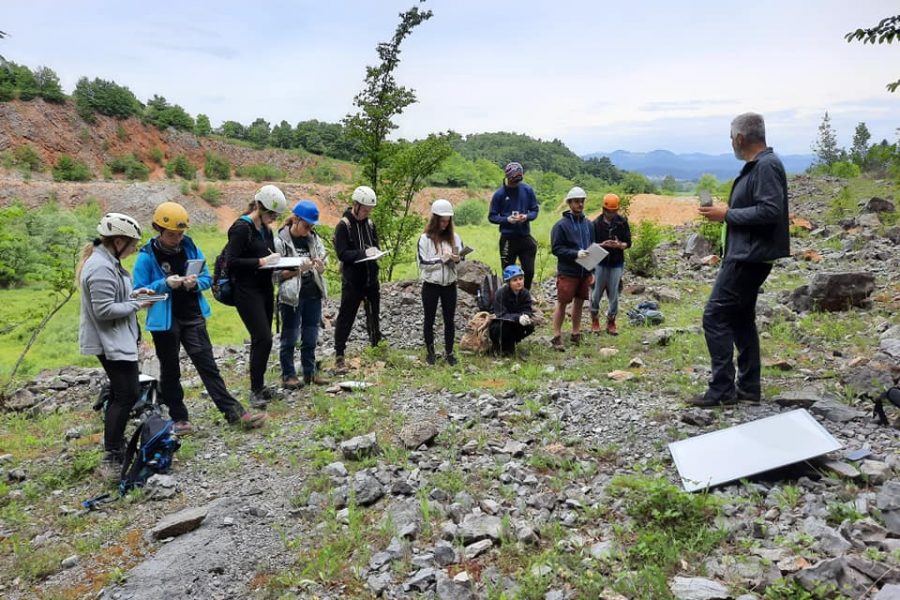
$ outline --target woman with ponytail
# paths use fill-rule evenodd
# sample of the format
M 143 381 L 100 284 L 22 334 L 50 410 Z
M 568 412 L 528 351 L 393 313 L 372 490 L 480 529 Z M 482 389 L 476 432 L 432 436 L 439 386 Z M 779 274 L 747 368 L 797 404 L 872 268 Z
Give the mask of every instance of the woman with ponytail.
M 107 213 L 96 226 L 99 237 L 86 246 L 76 272 L 77 282 L 81 290 L 79 344 L 81 354 L 97 356 L 109 379 L 111 393 L 104 419 L 104 455 L 100 470 L 106 478 L 118 481 L 124 455 L 124 435 L 130 411 L 140 393 L 139 383 L 138 352 L 139 330 L 136 317 L 136 311 L 152 304 L 135 298 L 130 275 L 120 262 L 135 252 L 142 234 L 139 224 L 131 217 L 118 213 Z M 149 289 L 136 292 L 150 293 Z

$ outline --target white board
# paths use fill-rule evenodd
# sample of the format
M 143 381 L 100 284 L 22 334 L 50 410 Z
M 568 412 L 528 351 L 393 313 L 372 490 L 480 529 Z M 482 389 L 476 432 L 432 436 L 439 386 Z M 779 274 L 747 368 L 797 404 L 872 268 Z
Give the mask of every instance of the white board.
M 842 445 L 803 408 L 672 443 L 668 445 L 685 490 L 691 492 L 733 481 L 808 459 L 840 449 Z

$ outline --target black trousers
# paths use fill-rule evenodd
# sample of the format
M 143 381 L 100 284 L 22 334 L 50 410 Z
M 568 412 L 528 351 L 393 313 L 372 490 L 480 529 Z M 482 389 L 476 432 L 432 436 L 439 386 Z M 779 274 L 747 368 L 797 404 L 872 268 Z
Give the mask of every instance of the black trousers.
M 161 402 L 168 406 L 170 418 L 175 421 L 189 421 L 188 409 L 184 403 L 184 391 L 180 381 L 181 377 L 179 354 L 182 345 L 190 358 L 211 398 L 216 406 L 229 422 L 237 421 L 245 412 L 242 406 L 229 392 L 222 378 L 214 358 L 205 320 L 201 319 L 194 323 L 182 323 L 173 317 L 171 328 L 167 331 L 155 331 L 151 332 L 160 366 L 160 382 Z
M 738 352 L 737 363 L 738 370 L 736 384 L 742 391 L 756 395 L 760 393 L 761 387 L 760 377 L 761 371 L 759 338 L 755 320 L 756 304 L 759 290 L 770 273 L 772 265 L 768 263 L 751 263 L 725 260 L 722 264 L 703 314 L 703 328 L 710 357 L 712 373 L 707 396 L 719 400 L 727 399 L 735 394 L 735 369 L 733 359 L 735 346 Z
M 110 382 L 110 395 L 104 419 L 104 448 L 108 456 L 120 462 L 124 457 L 124 436 L 128 421 L 130 412 L 140 395 L 139 372 L 139 366 L 137 361 L 110 360 L 101 354 L 98 358 Z
M 533 333 L 535 328 L 533 324 L 525 326 L 521 325 L 518 321 L 512 321 L 497 319 L 491 321 L 489 328 L 489 336 L 492 343 L 492 349 L 507 355 L 511 354 L 515 351 L 515 347 L 517 343 Z
M 269 357 L 273 342 L 272 327 L 274 312 L 274 290 L 273 286 L 263 287 L 257 287 L 236 285 L 234 291 L 236 308 L 240 317 L 248 331 L 251 340 L 249 369 L 250 375 L 251 391 L 258 392 L 264 387 L 265 375 Z
M 347 342 L 359 308 L 359 304 L 363 302 L 366 315 L 366 326 L 371 346 L 376 346 L 381 339 L 380 324 L 380 287 L 376 285 L 366 288 L 359 288 L 345 281 L 342 286 L 340 307 L 335 325 L 335 356 L 344 356 Z
M 500 256 L 502 269 L 519 261 L 524 272 L 524 283 L 526 288 L 530 290 L 534 276 L 535 268 L 535 262 L 537 250 L 537 244 L 533 237 L 529 236 L 517 236 L 515 237 L 501 236 L 499 243 Z
M 444 326 L 444 341 L 445 351 L 448 355 L 453 352 L 455 337 L 455 325 L 454 321 L 457 301 L 457 283 L 445 286 L 423 281 L 421 293 L 424 313 L 424 320 L 423 335 L 426 346 L 433 347 L 434 343 L 434 326 L 438 302 L 440 301 Z

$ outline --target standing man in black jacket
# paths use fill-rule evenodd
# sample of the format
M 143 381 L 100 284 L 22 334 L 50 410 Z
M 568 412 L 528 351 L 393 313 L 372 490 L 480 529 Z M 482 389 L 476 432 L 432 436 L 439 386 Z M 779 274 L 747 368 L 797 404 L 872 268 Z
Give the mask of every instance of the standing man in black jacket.
M 347 342 L 361 302 L 363 302 L 366 315 L 366 325 L 371 345 L 376 346 L 382 338 L 380 330 L 379 310 L 380 302 L 379 267 L 375 258 L 380 252 L 375 227 L 369 217 L 377 202 L 376 193 L 368 186 L 358 186 L 352 194 L 352 207 L 347 209 L 335 228 L 334 239 L 335 253 L 341 262 L 342 280 L 341 301 L 335 327 L 335 367 L 339 372 L 346 369 L 344 357 Z
M 712 221 L 725 223 L 726 237 L 723 261 L 704 312 L 703 327 L 710 356 L 712 373 L 708 389 L 704 394 L 691 399 L 690 403 L 699 406 L 731 405 L 739 400 L 759 402 L 761 395 L 761 371 L 759 337 L 755 322 L 755 312 L 758 293 L 770 272 L 774 260 L 790 255 L 788 194 L 786 176 L 782 162 L 766 144 L 764 119 L 754 112 L 738 115 L 731 123 L 731 140 L 736 157 L 746 162 L 733 185 L 728 206 L 717 205 L 699 208 L 700 215 Z M 738 352 L 736 382 L 733 355 L 735 346 Z

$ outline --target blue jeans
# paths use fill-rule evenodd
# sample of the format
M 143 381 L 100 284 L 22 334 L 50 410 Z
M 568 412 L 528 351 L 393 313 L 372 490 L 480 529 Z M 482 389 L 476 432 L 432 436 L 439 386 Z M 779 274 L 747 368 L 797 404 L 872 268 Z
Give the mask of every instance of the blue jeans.
M 596 267 L 594 288 L 591 299 L 591 314 L 594 319 L 599 315 L 600 304 L 604 290 L 606 291 L 609 302 L 609 307 L 607 313 L 607 317 L 611 319 L 616 316 L 618 311 L 619 289 L 620 282 L 624 271 L 624 264 L 613 267 L 608 267 L 601 264 Z
M 284 304 L 279 304 L 282 322 L 282 328 L 280 342 L 280 361 L 283 379 L 296 376 L 296 370 L 294 364 L 295 347 L 299 336 L 300 341 L 302 370 L 304 375 L 313 375 L 316 370 L 315 349 L 317 343 L 322 312 L 322 298 L 300 298 L 297 308 Z

